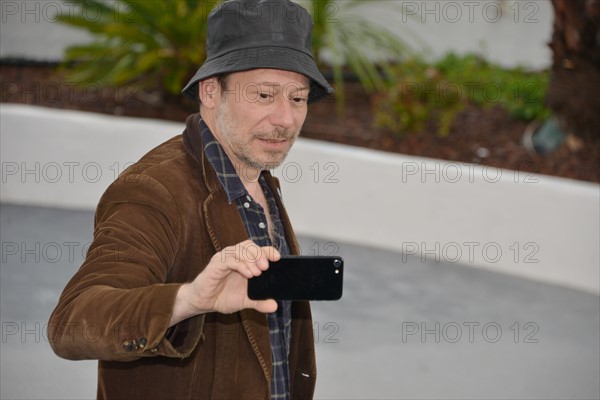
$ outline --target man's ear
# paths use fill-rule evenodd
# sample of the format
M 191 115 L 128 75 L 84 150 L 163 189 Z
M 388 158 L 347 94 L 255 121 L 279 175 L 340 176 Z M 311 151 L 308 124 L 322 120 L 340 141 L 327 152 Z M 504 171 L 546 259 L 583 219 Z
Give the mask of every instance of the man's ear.
M 199 92 L 199 98 L 202 103 L 202 105 L 208 108 L 213 108 L 217 103 L 217 99 L 220 94 L 220 85 L 217 79 L 212 77 L 199 82 L 198 88 Z

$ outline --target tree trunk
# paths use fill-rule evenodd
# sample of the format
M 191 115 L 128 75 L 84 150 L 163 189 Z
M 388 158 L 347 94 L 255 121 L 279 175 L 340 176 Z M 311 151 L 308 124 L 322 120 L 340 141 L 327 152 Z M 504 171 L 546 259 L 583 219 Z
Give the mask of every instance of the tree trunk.
M 553 51 L 553 62 L 547 100 L 549 106 L 566 132 L 582 137 L 600 139 L 600 0 L 552 0 L 555 14 L 554 29 L 550 45 Z

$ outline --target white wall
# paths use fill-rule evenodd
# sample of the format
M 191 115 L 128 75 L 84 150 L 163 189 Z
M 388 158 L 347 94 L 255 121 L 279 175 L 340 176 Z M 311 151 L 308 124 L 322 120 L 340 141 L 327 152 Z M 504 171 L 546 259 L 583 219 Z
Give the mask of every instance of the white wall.
M 407 254 L 421 255 L 423 261 L 436 260 L 464 264 L 579 288 L 599 294 L 600 192 L 600 185 L 559 178 L 453 162 L 392 154 L 313 141 L 302 141 L 291 154 L 279 175 L 285 183 L 283 195 L 298 232 L 401 251 Z M 326 176 L 335 173 L 328 177 L 339 182 L 326 183 Z M 296 171 L 302 171 L 302 178 L 298 180 Z M 315 180 L 317 166 L 321 174 Z
M 364 6 L 361 11 L 378 20 L 383 21 L 385 26 L 398 34 L 418 49 L 424 51 L 435 59 L 451 50 L 460 53 L 475 52 L 484 55 L 487 59 L 508 67 L 521 65 L 534 69 L 547 68 L 551 63 L 551 51 L 547 44 L 551 39 L 553 19 L 553 8 L 550 0 L 495 0 L 473 1 L 391 1 L 383 0 L 383 7 Z M 403 12 L 402 17 L 394 16 L 385 10 L 393 4 Z M 414 38 L 421 38 L 422 44 Z
M 106 116 L 99 114 L 0 103 L 1 118 L 0 127 L 1 136 L 2 182 L 1 201 L 18 202 L 36 205 L 49 205 L 70 208 L 93 209 L 106 188 L 127 166 L 136 161 L 150 149 L 169 138 L 182 132 L 183 124 L 156 120 Z
M 275 172 L 282 180 L 283 196 L 298 233 L 339 241 L 353 242 L 422 256 L 424 262 L 434 260 L 464 264 L 572 287 L 598 294 L 600 282 L 600 186 L 596 184 L 431 159 L 391 154 L 316 141 L 299 139 L 284 165 Z M 2 176 L 0 201 L 74 208 L 94 208 L 104 189 L 127 164 L 136 160 L 154 146 L 182 131 L 184 124 L 152 120 L 119 117 L 18 105 L 0 104 Z

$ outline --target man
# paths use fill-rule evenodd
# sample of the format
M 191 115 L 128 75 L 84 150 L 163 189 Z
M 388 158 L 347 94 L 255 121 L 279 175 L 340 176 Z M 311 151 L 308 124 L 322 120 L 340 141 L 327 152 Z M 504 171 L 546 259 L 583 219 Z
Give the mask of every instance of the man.
M 318 70 L 311 55 L 311 19 L 303 8 L 286 0 L 235 0 L 224 3 L 210 14 L 208 22 L 207 59 L 183 91 L 200 99 L 200 113 L 188 117 L 184 133 L 156 147 L 120 176 L 105 192 L 96 211 L 94 239 L 83 265 L 67 285 L 49 321 L 49 336 L 55 353 L 67 359 L 99 359 L 98 398 L 230 399 L 311 398 L 314 390 L 316 375 L 310 308 L 308 302 L 251 301 L 247 296 L 247 280 L 267 270 L 269 261 L 276 261 L 283 254 L 299 254 L 299 248 L 280 197 L 278 182 L 267 171 L 281 163 L 301 130 L 308 104 L 334 92 Z

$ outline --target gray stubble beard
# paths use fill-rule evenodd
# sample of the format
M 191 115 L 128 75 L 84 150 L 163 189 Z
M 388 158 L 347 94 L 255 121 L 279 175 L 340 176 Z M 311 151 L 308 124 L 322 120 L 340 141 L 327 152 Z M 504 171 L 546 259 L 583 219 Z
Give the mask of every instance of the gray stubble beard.
M 302 129 L 300 128 L 297 133 L 290 130 L 286 130 L 276 129 L 271 132 L 252 132 L 253 137 L 278 139 L 283 138 L 290 140 L 290 147 L 282 156 L 280 161 L 272 163 L 264 163 L 251 157 L 249 147 L 244 143 L 241 148 L 236 148 L 230 145 L 230 149 L 237 158 L 246 166 L 260 171 L 269 170 L 276 168 L 282 164 Z M 238 137 L 232 128 L 233 125 L 228 117 L 227 111 L 224 112 L 221 108 L 216 114 L 216 118 L 215 118 L 217 127 L 226 139 L 233 137 Z

